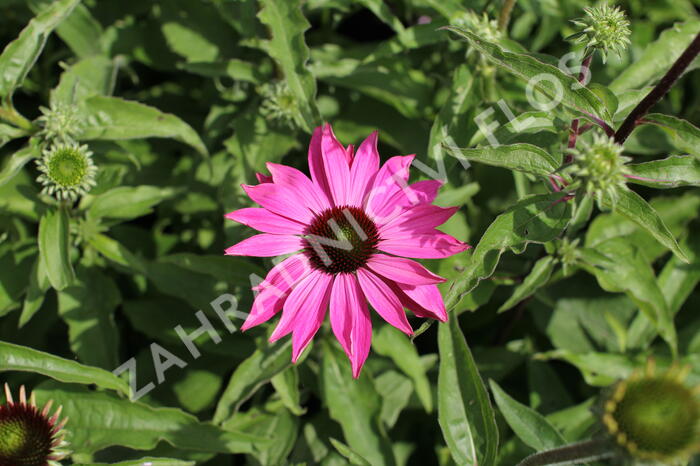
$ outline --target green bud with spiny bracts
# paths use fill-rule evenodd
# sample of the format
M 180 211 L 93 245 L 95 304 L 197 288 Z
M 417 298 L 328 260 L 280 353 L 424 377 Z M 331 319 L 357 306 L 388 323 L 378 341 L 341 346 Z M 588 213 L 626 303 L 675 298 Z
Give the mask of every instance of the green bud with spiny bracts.
M 700 401 L 698 397 L 698 387 L 692 388 L 684 384 L 689 369 L 675 366 L 660 374 L 656 372 L 654 362 L 650 359 L 645 370 L 636 372 L 626 380 L 622 380 L 612 387 L 603 404 L 603 424 L 607 432 L 628 456 L 640 461 L 653 461 L 668 465 L 675 464 L 685 464 L 690 456 L 700 451 Z
M 53 196 L 60 201 L 67 200 L 72 201 L 85 194 L 95 185 L 95 177 L 97 169 L 92 159 L 92 153 L 85 145 L 81 146 L 76 143 L 56 143 L 43 152 L 42 156 L 37 162 L 38 169 L 41 173 L 37 180 L 43 187 L 42 193 Z
M 39 107 L 42 114 L 37 120 L 41 129 L 39 134 L 45 141 L 68 142 L 74 141 L 83 129 L 83 124 L 79 110 L 76 106 L 58 103 L 52 104 L 50 108 L 44 107 Z
M 624 12 L 617 6 L 611 7 L 606 3 L 601 6 L 584 8 L 586 16 L 572 21 L 580 30 L 567 38 L 584 44 L 588 52 L 599 50 L 605 64 L 609 53 L 613 52 L 620 56 L 630 43 L 629 34 L 630 36 L 629 22 Z
M 65 435 L 64 427 L 68 419 L 60 420 L 61 408 L 59 407 L 53 415 L 50 414 L 52 405 L 50 401 L 41 411 L 36 407 L 36 403 L 33 393 L 27 401 L 25 387 L 21 387 L 19 393 L 19 402 L 14 401 L 9 386 L 5 383 L 5 392 L 6 402 L 0 406 L 0 466 L 60 466 L 59 461 L 65 458 L 69 453 L 65 448 L 67 444 L 64 439 Z

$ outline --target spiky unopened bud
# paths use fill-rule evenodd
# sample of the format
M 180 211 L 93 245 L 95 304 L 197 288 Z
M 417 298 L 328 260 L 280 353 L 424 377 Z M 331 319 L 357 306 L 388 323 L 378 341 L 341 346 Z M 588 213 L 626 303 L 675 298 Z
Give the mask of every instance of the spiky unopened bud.
M 580 30 L 568 38 L 584 44 L 588 50 L 599 50 L 605 64 L 608 53 L 613 52 L 620 56 L 630 43 L 629 37 L 630 33 L 629 23 L 624 12 L 617 6 L 611 7 L 606 3 L 601 6 L 583 8 L 586 16 L 572 21 Z

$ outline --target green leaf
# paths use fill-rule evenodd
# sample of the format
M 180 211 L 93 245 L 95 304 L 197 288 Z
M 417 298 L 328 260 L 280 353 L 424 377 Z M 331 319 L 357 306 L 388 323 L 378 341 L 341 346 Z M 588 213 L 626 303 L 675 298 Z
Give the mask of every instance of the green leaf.
M 518 437 L 527 445 L 539 452 L 545 450 L 557 447 L 567 443 L 564 438 L 544 417 L 529 407 L 518 402 L 511 397 L 499 387 L 497 383 L 492 380 L 490 384 L 495 401 L 508 424 Z
M 0 148 L 8 142 L 12 140 L 26 135 L 27 134 L 25 130 L 9 125 L 0 122 Z M 0 171 L 0 179 L 2 179 L 2 175 Z
M 147 186 L 143 185 L 138 187 L 124 186 L 119 186 L 103 193 L 96 197 L 87 210 L 87 214 L 92 217 L 98 219 L 102 218 L 117 219 L 123 221 L 133 219 L 152 213 L 152 207 L 167 199 L 172 198 L 176 193 L 175 189 L 152 186 Z
M 393 327 L 388 325 L 384 325 L 373 335 L 372 346 L 376 352 L 393 360 L 397 367 L 412 379 L 417 395 L 427 412 L 432 412 L 432 400 L 433 402 L 431 387 L 425 369 L 421 362 L 420 356 L 414 344 L 401 332 Z
M 304 39 L 304 32 L 311 27 L 301 11 L 301 2 L 297 0 L 260 0 L 262 8 L 258 14 L 260 21 L 270 29 L 271 38 L 267 43 L 267 50 L 271 57 L 279 64 L 290 90 L 296 98 L 305 128 L 309 132 L 321 122 L 320 114 L 315 104 L 316 88 L 315 78 L 306 67 L 310 54 Z
M 114 61 L 100 55 L 95 55 L 81 60 L 69 67 L 61 75 L 58 86 L 51 93 L 51 105 L 62 104 L 70 105 L 80 103 L 93 96 L 108 96 L 113 92 L 116 76 L 116 67 Z
M 407 377 L 396 371 L 391 370 L 384 372 L 375 379 L 375 387 L 382 398 L 381 419 L 386 426 L 390 428 L 394 426 L 401 412 L 407 405 L 414 390 L 412 381 Z
M 69 16 L 57 27 L 56 32 L 59 37 L 65 42 L 78 57 L 82 58 L 101 53 L 101 42 L 102 28 L 99 22 L 92 16 L 88 7 L 82 4 L 78 4 Z M 32 11 L 36 13 L 51 3 L 51 0 L 33 0 L 29 2 Z
M 225 431 L 211 424 L 201 422 L 195 417 L 180 410 L 171 408 L 154 408 L 145 404 L 120 399 L 107 393 L 90 392 L 80 387 L 50 388 L 40 387 L 35 390 L 38 401 L 43 404 L 51 398 L 56 403 L 63 406 L 63 414 L 71 419 L 71 449 L 80 453 L 93 453 L 107 447 L 117 445 L 140 450 L 148 450 L 154 448 L 161 440 L 179 448 L 220 453 L 252 453 L 255 443 L 264 442 L 264 439 L 241 432 Z
M 668 228 L 659 215 L 644 199 L 634 192 L 628 189 L 620 189 L 618 192 L 618 198 L 614 204 L 608 195 L 603 198 L 603 205 L 611 209 L 632 221 L 648 231 L 656 240 L 674 253 L 683 261 L 688 262 L 687 257 L 678 244 L 672 233 Z
M 349 363 L 345 355 L 331 343 L 324 340 L 321 372 L 322 396 L 328 408 L 330 417 L 341 425 L 345 439 L 351 449 L 364 458 L 373 465 L 394 465 L 395 462 L 390 443 L 379 427 L 379 419 L 381 404 L 380 396 L 376 391 L 366 369 L 357 380 L 353 380 Z
M 109 372 L 102 369 L 83 365 L 71 360 L 64 359 L 54 355 L 42 352 L 26 347 L 0 341 L 0 371 L 18 371 L 38 373 L 52 378 L 61 382 L 91 385 L 93 384 L 101 388 L 115 390 L 129 397 L 129 388 L 126 382 Z
M 114 311 L 121 302 L 119 290 L 113 280 L 101 273 L 99 269 L 78 268 L 77 279 L 72 285 L 58 293 L 58 313 L 68 327 L 68 332 L 71 349 L 78 357 L 81 362 L 89 365 L 111 370 L 118 366 L 118 357 L 119 335 L 114 319 Z
M 36 260 L 31 272 L 21 315 L 19 320 L 18 327 L 23 327 L 39 310 L 44 301 L 45 295 L 50 286 L 43 261 L 40 254 Z
M 700 31 L 700 21 L 692 19 L 684 23 L 674 25 L 662 33 L 656 41 L 646 46 L 642 55 L 634 60 L 610 85 L 610 89 L 618 95 L 623 91 L 630 89 L 640 88 L 651 83 L 662 76 L 672 65 Z
M 493 410 L 487 393 L 473 357 L 459 326 L 458 318 L 454 314 L 447 323 L 439 324 L 438 333 L 438 342 L 440 357 L 438 381 L 438 420 L 444 437 L 455 463 L 459 465 L 490 466 L 495 465 L 498 443 L 498 431 Z
M 74 463 L 74 466 L 101 466 L 105 465 L 120 466 L 142 466 L 146 465 L 153 466 L 195 466 L 195 462 L 191 461 L 184 461 L 175 459 L 163 458 L 146 457 L 136 460 L 125 461 L 117 463 Z
M 272 377 L 271 382 L 278 396 L 288 410 L 299 417 L 307 411 L 299 405 L 301 396 L 299 388 L 299 379 L 296 366 L 292 366 Z
M 521 200 L 496 218 L 483 235 L 474 251 L 464 272 L 451 288 L 446 298 L 446 305 L 449 310 L 460 301 L 463 295 L 473 290 L 482 279 L 491 277 L 504 251 L 510 249 L 517 253 L 522 252 L 529 243 L 545 243 L 557 237 L 566 227 L 571 217 L 571 207 L 569 202 L 561 200 L 566 196 L 560 192 L 551 194 L 530 196 Z
M 603 289 L 612 292 L 625 292 L 639 307 L 651 321 L 655 323 L 664 339 L 674 348 L 676 347 L 676 333 L 668 307 L 663 295 L 658 286 L 654 272 L 643 256 L 634 245 L 629 243 L 628 239 L 623 237 L 616 237 L 596 245 L 595 249 L 583 248 L 579 251 L 580 255 L 581 265 L 590 273 L 594 275 Z
M 40 156 L 40 153 L 38 147 L 31 145 L 32 146 L 27 146 L 21 149 L 8 158 L 0 172 L 0 187 L 8 182 L 31 160 Z
M 453 147 L 446 147 L 457 158 L 463 158 L 485 164 L 545 177 L 558 169 L 561 164 L 561 159 L 554 156 L 539 147 L 529 144 L 520 143 L 520 144 L 493 146 L 488 146 L 471 149 L 464 149 Z
M 113 239 L 105 235 L 97 233 L 88 238 L 89 244 L 102 255 L 108 259 L 120 265 L 134 269 L 135 271 L 143 273 L 146 269 L 146 264 L 120 243 Z
M 692 156 L 672 156 L 665 159 L 658 160 L 637 164 L 628 164 L 629 174 L 633 176 L 628 177 L 629 182 L 662 189 L 684 186 L 700 186 L 700 159 Z
M 666 132 L 670 137 L 672 142 L 676 148 L 684 152 L 700 157 L 700 129 L 689 122 L 685 120 L 668 115 L 656 114 L 649 114 L 644 117 L 643 123 L 656 125 Z
M 69 218 L 66 208 L 49 208 L 40 220 L 38 241 L 40 254 L 45 265 L 47 275 L 52 287 L 57 290 L 62 290 L 71 284 L 75 277 L 70 255 L 71 246 L 69 236 Z
M 550 278 L 557 261 L 551 256 L 546 256 L 537 261 L 530 272 L 525 278 L 521 284 L 517 286 L 511 296 L 497 311 L 502 312 L 511 308 L 528 297 L 533 295 L 538 289 L 547 284 Z
M 577 79 L 564 73 L 556 67 L 542 62 L 529 55 L 508 52 L 503 50 L 499 46 L 486 41 L 471 32 L 451 26 L 445 28 L 467 40 L 476 49 L 497 65 L 532 84 L 533 89 L 538 90 L 552 99 L 560 100 L 563 105 L 585 115 L 593 115 L 607 122 L 612 120 L 604 103 L 590 90 L 579 83 Z
M 113 140 L 136 139 L 155 137 L 175 139 L 191 146 L 201 154 L 207 156 L 208 152 L 198 134 L 193 128 L 176 116 L 138 102 L 125 100 L 116 97 L 94 96 L 86 99 L 83 105 L 86 123 L 81 139 L 86 140 Z
M 347 445 L 332 437 L 328 439 L 335 449 L 344 457 L 348 460 L 350 465 L 365 466 L 372 466 L 369 462 L 360 455 L 354 451 Z
M 217 424 L 225 421 L 240 408 L 241 404 L 251 397 L 260 387 L 269 382 L 271 378 L 291 366 L 291 338 L 286 340 L 268 344 L 262 349 L 259 349 L 237 366 L 218 402 L 213 420 Z
M 5 101 L 10 99 L 15 89 L 19 87 L 35 63 L 43 49 L 49 34 L 67 17 L 81 0 L 55 0 L 50 6 L 34 17 L 21 32 L 18 38 L 8 44 L 0 56 L 0 98 Z

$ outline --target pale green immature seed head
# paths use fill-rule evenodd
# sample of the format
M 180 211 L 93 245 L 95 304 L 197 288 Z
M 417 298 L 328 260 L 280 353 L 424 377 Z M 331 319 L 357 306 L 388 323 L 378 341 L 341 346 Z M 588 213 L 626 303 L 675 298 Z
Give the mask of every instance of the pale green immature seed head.
M 603 424 L 607 432 L 626 453 L 637 460 L 661 462 L 663 464 L 686 464 L 688 458 L 700 450 L 700 405 L 697 388 L 693 389 L 684 383 L 689 369 L 675 366 L 664 373 L 657 374 L 654 364 L 651 360 L 644 371 L 635 372 L 631 377 L 616 384 L 611 390 L 603 405 Z
M 573 162 L 565 169 L 565 173 L 572 175 L 575 181 L 580 181 L 587 194 L 594 196 L 597 202 L 601 204 L 604 197 L 608 197 L 614 205 L 619 195 L 619 189 L 625 189 L 627 169 L 625 165 L 631 158 L 622 155 L 623 147 L 615 142 L 613 138 L 599 134 L 595 134 L 591 143 L 587 144 L 581 140 L 582 149 L 569 149 L 569 153 L 573 156 Z
M 39 107 L 42 114 L 37 120 L 41 128 L 40 135 L 46 140 L 68 142 L 73 141 L 82 131 L 83 125 L 79 110 L 76 106 L 58 103 L 53 105 L 49 108 L 45 107 Z
M 499 29 L 497 20 L 489 18 L 486 13 L 480 15 L 471 10 L 460 11 L 453 15 L 450 21 L 451 24 L 460 28 L 466 29 L 477 35 L 488 42 L 496 42 L 503 37 L 503 32 Z
M 260 92 L 264 99 L 261 106 L 261 112 L 267 119 L 275 121 L 290 128 L 294 128 L 296 124 L 296 120 L 299 110 L 296 98 L 292 93 L 288 86 L 283 82 L 274 82 L 276 83 L 265 84 L 260 88 Z
M 76 143 L 57 143 L 44 151 L 42 156 L 37 162 L 38 169 L 41 173 L 37 180 L 43 187 L 42 193 L 53 196 L 59 200 L 74 200 L 78 197 L 87 193 L 95 184 L 95 177 L 97 169 L 92 160 L 92 153 L 86 145 L 80 146 Z
M 629 23 L 624 12 L 617 6 L 611 7 L 606 3 L 601 6 L 584 8 L 586 16 L 572 21 L 580 30 L 569 38 L 585 44 L 587 51 L 599 50 L 605 64 L 609 53 L 613 52 L 620 56 L 630 43 L 629 37 L 630 33 Z

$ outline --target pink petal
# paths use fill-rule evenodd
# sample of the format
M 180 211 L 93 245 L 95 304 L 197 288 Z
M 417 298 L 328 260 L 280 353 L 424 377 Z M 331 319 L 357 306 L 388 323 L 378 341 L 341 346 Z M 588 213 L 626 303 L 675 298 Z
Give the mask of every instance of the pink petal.
M 332 280 L 333 276 L 317 271 L 312 271 L 304 278 L 298 282 L 284 303 L 282 316 L 278 324 L 270 337 L 270 341 L 273 342 L 293 331 L 299 334 L 296 345 L 293 340 L 293 361 L 297 357 L 321 325 L 328 302 Z M 301 339 L 305 335 L 309 337 L 300 349 Z
M 366 300 L 356 278 L 349 274 L 337 274 L 333 286 L 330 301 L 330 319 L 333 332 L 350 360 L 354 379 L 358 377 L 370 350 L 372 329 L 370 315 L 367 308 Z
M 323 129 L 323 136 L 321 142 L 321 146 L 323 157 L 323 166 L 325 175 L 328 182 L 332 200 L 336 206 L 346 205 L 350 186 L 350 172 L 345 149 L 336 138 L 330 125 L 326 124 Z
M 398 214 L 410 208 L 423 204 L 431 204 L 437 196 L 439 188 L 443 185 L 443 182 L 436 180 L 424 180 L 415 183 L 397 192 L 386 202 L 387 206 L 380 209 L 381 218 L 386 221 L 390 220 L 394 215 L 392 213 Z
M 364 294 L 376 312 L 380 314 L 388 323 L 409 335 L 413 335 L 413 331 L 408 321 L 402 305 L 399 299 L 387 284 L 379 277 L 367 269 L 363 268 L 359 268 L 356 273 L 362 290 Z
M 306 227 L 300 223 L 281 216 L 262 208 L 244 208 L 229 213 L 225 215 L 226 218 L 237 222 L 266 233 L 287 234 L 303 234 Z
M 304 241 L 302 237 L 291 235 L 280 235 L 264 233 L 246 239 L 226 249 L 226 255 L 261 257 L 271 257 L 295 252 L 305 247 Z
M 345 151 L 347 161 L 349 166 L 352 166 L 354 155 L 354 146 L 355 145 L 352 144 L 348 145 Z
M 355 206 L 362 206 L 366 193 L 379 167 L 379 155 L 377 147 L 378 132 L 374 131 L 363 141 L 358 150 L 352 163 L 350 174 L 350 192 L 348 198 L 348 204 Z
M 404 306 L 411 310 L 416 316 L 421 317 L 433 318 L 445 322 L 448 318 L 443 299 L 438 287 L 434 284 L 430 285 L 413 286 L 401 283 L 396 283 L 397 287 L 401 290 L 402 293 L 397 293 Z
M 321 142 L 323 138 L 323 127 L 320 126 L 315 128 L 309 145 L 308 154 L 308 163 L 312 181 L 319 187 L 321 191 L 325 193 L 328 199 L 332 200 L 330 186 L 326 178 L 324 164 Z
M 445 279 L 431 272 L 418 262 L 408 259 L 400 257 L 389 256 L 382 254 L 374 254 L 367 262 L 366 266 L 377 274 L 389 280 L 410 285 L 423 285 L 444 282 Z
M 394 206 L 387 205 L 387 201 L 397 193 L 404 189 L 408 186 L 407 182 L 409 175 L 409 167 L 415 155 L 409 155 L 407 156 L 396 156 L 389 159 L 379 170 L 376 175 L 372 185 L 367 194 L 365 202 L 365 208 L 368 213 L 375 217 L 382 217 L 393 210 Z
M 259 183 L 272 183 L 272 176 L 265 175 L 261 173 L 256 173 L 256 177 Z
M 300 171 L 292 167 L 268 162 L 266 165 L 271 173 L 275 182 L 293 191 L 303 202 L 307 206 L 317 213 L 319 213 L 331 207 L 331 205 L 325 193 Z
M 380 226 L 379 231 L 381 237 L 389 239 L 395 236 L 405 236 L 407 232 L 424 233 L 430 233 L 436 227 L 446 222 L 459 208 L 455 207 L 444 208 L 430 204 L 422 204 L 405 211 L 384 225 Z
M 249 314 L 241 328 L 242 331 L 245 331 L 264 322 L 266 322 L 281 310 L 286 299 L 293 286 L 293 283 L 284 283 L 277 287 L 268 287 L 259 292 L 255 298 L 253 305 Z
M 418 258 L 445 258 L 464 251 L 472 247 L 438 230 L 436 230 L 429 234 L 420 234 L 401 237 L 394 237 L 380 241 L 378 249 L 384 252 L 400 256 Z
M 270 211 L 285 217 L 295 220 L 300 223 L 309 224 L 314 217 L 313 212 L 298 199 L 294 193 L 287 188 L 273 183 L 265 183 L 254 186 L 243 185 L 243 188 L 251 199 L 263 207 Z
M 273 267 L 268 273 L 263 282 L 253 288 L 257 290 L 262 290 L 269 287 L 274 287 L 283 289 L 292 285 L 308 274 L 311 270 L 311 266 L 309 260 L 306 255 L 302 254 L 297 254 L 287 258 Z

